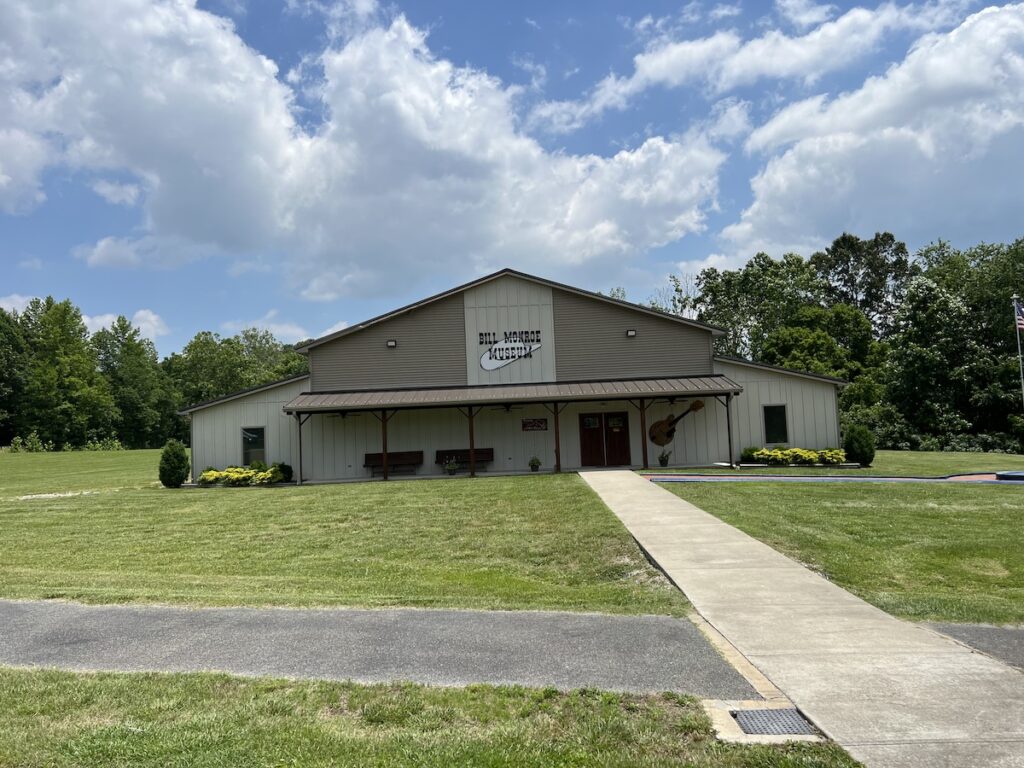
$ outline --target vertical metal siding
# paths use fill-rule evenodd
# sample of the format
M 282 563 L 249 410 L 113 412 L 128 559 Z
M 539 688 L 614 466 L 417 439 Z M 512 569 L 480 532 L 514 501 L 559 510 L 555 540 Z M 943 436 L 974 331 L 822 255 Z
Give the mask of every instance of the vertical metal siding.
M 557 289 L 553 293 L 553 300 L 557 358 L 556 363 L 558 381 L 699 375 L 712 373 L 711 332 Z M 636 337 L 626 338 L 626 329 L 636 329 Z
M 462 386 L 467 384 L 464 301 L 459 293 L 314 348 L 309 353 L 311 374 L 310 389 L 316 391 L 410 387 Z M 386 347 L 387 339 L 396 339 L 398 346 L 392 350 Z

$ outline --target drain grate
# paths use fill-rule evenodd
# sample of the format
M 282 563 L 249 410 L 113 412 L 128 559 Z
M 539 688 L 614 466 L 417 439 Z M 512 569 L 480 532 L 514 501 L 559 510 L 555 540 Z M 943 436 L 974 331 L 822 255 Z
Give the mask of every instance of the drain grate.
M 780 708 L 772 709 L 733 710 L 731 714 L 745 734 L 756 735 L 817 735 L 816 729 L 794 708 Z

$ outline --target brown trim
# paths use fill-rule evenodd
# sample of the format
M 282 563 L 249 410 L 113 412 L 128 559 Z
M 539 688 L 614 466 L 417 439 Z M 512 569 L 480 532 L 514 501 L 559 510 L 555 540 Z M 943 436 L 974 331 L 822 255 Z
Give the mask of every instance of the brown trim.
M 715 355 L 713 361 L 729 364 L 733 364 L 767 370 L 774 372 L 809 378 L 840 385 L 845 385 L 850 383 L 846 380 L 821 374 L 785 368 L 784 367 L 761 363 L 730 356 L 719 356 Z
M 183 416 L 191 413 L 195 411 L 252 394 L 299 381 L 299 380 L 309 378 L 311 374 L 307 373 L 241 390 L 227 395 L 226 395 L 192 405 L 178 411 L 177 414 Z
M 714 335 L 724 335 L 724 329 L 645 306 L 609 297 L 604 295 L 511 269 L 506 268 L 388 312 L 311 341 L 294 349 L 298 352 L 304 353 L 313 348 L 434 302 L 443 299 L 505 276 L 511 276 L 623 307 L 711 332 Z

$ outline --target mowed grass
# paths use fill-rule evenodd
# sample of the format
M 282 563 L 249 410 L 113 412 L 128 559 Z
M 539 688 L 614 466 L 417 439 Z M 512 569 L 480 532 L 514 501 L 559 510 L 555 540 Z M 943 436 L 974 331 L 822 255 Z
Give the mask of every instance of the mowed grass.
M 858 469 L 843 469 L 832 467 L 770 467 L 735 470 L 720 467 L 704 468 L 651 468 L 649 472 L 673 472 L 731 474 L 810 474 L 833 475 L 904 476 L 930 477 L 990 472 L 1005 470 L 1024 470 L 1024 455 L 969 452 L 894 451 L 878 451 L 872 466 Z
M 835 745 L 735 746 L 716 741 L 707 718 L 695 699 L 670 695 L 639 696 L 588 691 L 564 692 L 509 687 L 472 686 L 463 689 L 250 679 L 208 674 L 82 674 L 0 668 L 0 712 L 4 712 L 4 727 L 0 729 L 0 766 L 337 766 L 685 766 L 715 768 L 845 768 L 858 765 Z
M 680 483 L 663 486 L 696 505 L 809 566 L 878 607 L 908 619 L 1024 625 L 1024 488 L 958 484 L 875 484 L 871 483 L 791 484 L 766 482 L 724 484 Z
M 626 530 L 590 489 L 575 475 L 403 481 L 261 489 L 163 489 L 155 482 L 158 452 L 0 454 L 0 598 L 63 598 L 95 603 L 140 602 L 216 605 L 460 607 L 478 609 L 556 609 L 618 613 L 684 615 L 686 600 L 648 563 Z M 90 494 L 47 498 L 20 498 L 33 494 L 96 491 Z

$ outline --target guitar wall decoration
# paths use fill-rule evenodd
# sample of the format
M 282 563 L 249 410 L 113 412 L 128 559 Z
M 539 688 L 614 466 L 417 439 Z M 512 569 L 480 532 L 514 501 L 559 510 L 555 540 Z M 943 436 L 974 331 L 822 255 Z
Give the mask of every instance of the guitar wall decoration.
M 667 417 L 656 422 L 649 427 L 648 434 L 651 442 L 659 446 L 664 446 L 671 442 L 675 436 L 677 423 L 691 412 L 698 412 L 704 408 L 704 402 L 700 400 L 696 400 L 681 414 L 677 418 L 670 414 Z

